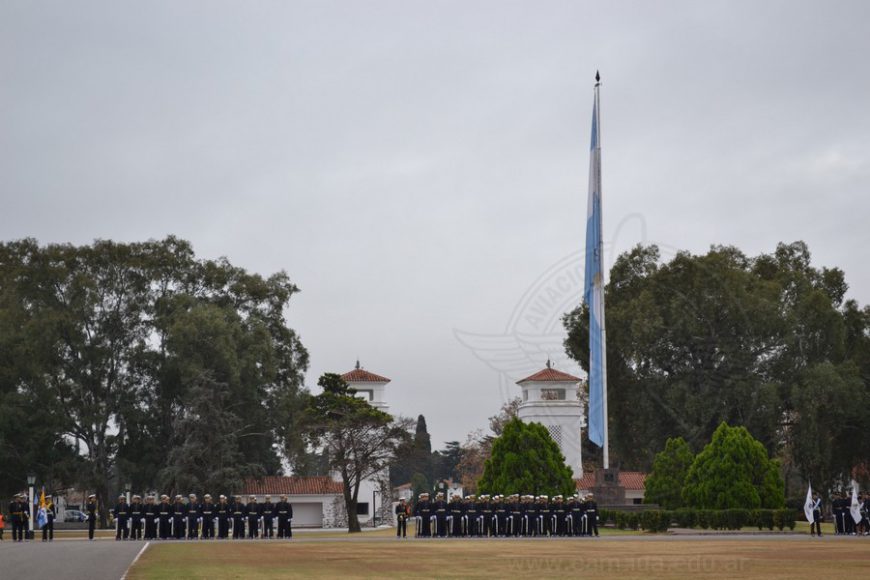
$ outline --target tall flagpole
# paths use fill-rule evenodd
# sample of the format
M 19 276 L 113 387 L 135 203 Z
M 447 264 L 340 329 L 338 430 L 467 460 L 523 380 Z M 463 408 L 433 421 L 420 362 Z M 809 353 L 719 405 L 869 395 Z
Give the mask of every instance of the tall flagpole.
M 604 303 L 604 281 L 605 271 L 603 249 L 601 162 L 600 123 L 600 74 L 596 72 L 594 91 L 594 101 L 590 155 L 590 172 L 586 238 L 586 254 L 584 299 L 589 309 L 589 440 L 603 448 L 603 468 L 609 469 L 609 443 L 607 413 L 606 342 Z
M 603 448 L 603 469 L 609 469 L 609 445 L 608 412 L 607 366 L 606 332 L 604 294 L 606 269 L 603 265 L 604 259 L 601 238 L 599 238 L 599 254 L 601 262 L 601 273 L 600 282 L 601 290 L 599 303 L 599 318 L 601 326 L 602 378 L 603 436 L 604 441 Z M 597 147 L 598 151 L 598 180 L 600 201 L 599 202 L 601 221 L 603 225 L 603 205 L 602 182 L 600 165 L 601 161 L 601 132 L 599 92 L 600 82 L 600 74 L 596 70 L 595 97 L 596 122 L 598 129 Z

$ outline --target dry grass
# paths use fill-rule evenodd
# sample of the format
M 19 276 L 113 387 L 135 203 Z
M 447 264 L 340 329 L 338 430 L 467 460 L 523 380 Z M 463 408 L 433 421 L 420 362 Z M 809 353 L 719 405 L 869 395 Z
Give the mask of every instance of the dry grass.
M 862 577 L 870 567 L 870 538 L 812 539 L 808 537 L 746 538 L 603 537 L 595 539 L 535 540 L 398 540 L 368 534 L 351 538 L 308 538 L 292 542 L 244 542 L 152 544 L 129 573 L 129 579 L 149 579 L 226 578 L 267 579 L 294 577 L 307 578 L 457 578 L 584 577 L 632 579 L 731 578 L 792 579 L 802 577 Z

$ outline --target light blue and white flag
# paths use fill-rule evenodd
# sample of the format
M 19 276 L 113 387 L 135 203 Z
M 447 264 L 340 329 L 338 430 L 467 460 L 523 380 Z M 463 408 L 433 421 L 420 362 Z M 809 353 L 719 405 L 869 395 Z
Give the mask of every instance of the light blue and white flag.
M 604 315 L 604 271 L 602 247 L 602 205 L 599 97 L 599 82 L 595 86 L 590 155 L 590 169 L 586 237 L 585 286 L 584 299 L 589 309 L 590 352 L 589 371 L 589 412 L 588 431 L 589 439 L 598 446 L 605 448 L 605 467 L 607 467 L 606 366 L 606 339 Z

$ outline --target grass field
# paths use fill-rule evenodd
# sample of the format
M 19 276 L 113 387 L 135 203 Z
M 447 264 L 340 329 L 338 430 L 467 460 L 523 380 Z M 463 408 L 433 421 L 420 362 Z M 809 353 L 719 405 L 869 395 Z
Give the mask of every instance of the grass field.
M 870 568 L 870 538 L 833 538 L 813 539 L 807 536 L 754 537 L 693 537 L 612 535 L 596 539 L 506 540 L 397 540 L 385 531 L 352 537 L 310 537 L 289 542 L 153 543 L 129 572 L 128 578 L 137 580 L 202 578 L 217 579 L 335 578 L 444 578 L 583 577 L 632 579 L 731 578 L 785 579 L 831 577 L 864 577 Z

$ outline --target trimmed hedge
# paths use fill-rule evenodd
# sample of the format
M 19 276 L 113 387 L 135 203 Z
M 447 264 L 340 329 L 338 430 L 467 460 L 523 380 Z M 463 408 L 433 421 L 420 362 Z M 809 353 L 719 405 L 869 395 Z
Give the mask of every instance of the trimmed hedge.
M 771 510 L 767 509 L 748 510 L 744 509 L 710 510 L 698 510 L 685 508 L 673 511 L 663 510 L 647 510 L 640 512 L 629 512 L 605 509 L 599 511 L 600 526 L 611 523 L 620 529 L 642 530 L 652 532 L 665 532 L 670 527 L 711 529 L 716 530 L 738 530 L 744 527 L 756 526 L 759 530 L 766 529 L 770 530 L 777 529 L 781 531 L 786 528 L 793 530 L 795 526 L 795 511 L 788 509 Z

